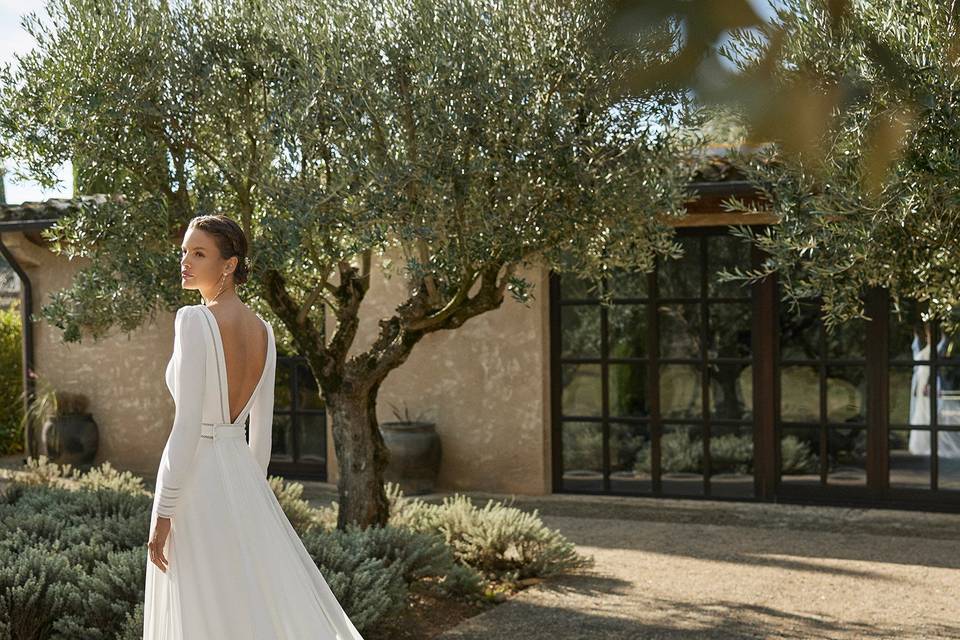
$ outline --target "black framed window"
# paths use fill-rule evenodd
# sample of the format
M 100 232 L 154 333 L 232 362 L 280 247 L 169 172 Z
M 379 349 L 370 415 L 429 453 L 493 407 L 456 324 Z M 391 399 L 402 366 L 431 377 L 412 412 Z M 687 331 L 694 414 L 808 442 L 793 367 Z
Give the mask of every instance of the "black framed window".
M 684 258 L 659 262 L 652 275 L 615 271 L 601 282 L 601 291 L 610 293 L 612 306 L 599 305 L 599 291 L 590 291 L 586 280 L 567 274 L 551 276 L 555 388 L 555 484 L 560 491 L 753 497 L 753 384 L 752 287 L 720 282 L 715 276 L 720 270 L 749 269 L 753 262 L 751 246 L 719 229 L 681 229 L 678 238 L 684 249 Z
M 298 356 L 278 355 L 276 378 L 271 462 L 268 473 L 293 478 L 327 480 L 327 421 L 325 407 L 315 379 L 304 357 Z
M 779 314 L 779 356 L 778 377 L 779 388 L 780 482 L 786 485 L 827 485 L 867 487 L 868 426 L 867 422 L 868 392 L 866 338 L 868 334 L 867 320 L 856 319 L 828 331 L 821 318 L 821 299 L 804 300 L 795 310 L 784 305 Z

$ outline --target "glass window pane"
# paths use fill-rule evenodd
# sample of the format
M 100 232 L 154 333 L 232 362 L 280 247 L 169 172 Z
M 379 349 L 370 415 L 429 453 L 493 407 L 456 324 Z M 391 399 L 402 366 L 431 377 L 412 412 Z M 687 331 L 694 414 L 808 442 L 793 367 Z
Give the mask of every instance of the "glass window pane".
M 753 460 L 753 430 L 751 426 L 743 425 L 734 426 L 720 425 L 712 425 L 710 437 L 711 472 L 710 481 L 711 496 L 754 497 Z
M 860 319 L 854 319 L 835 327 L 832 331 L 827 331 L 825 336 L 826 344 L 826 358 L 831 359 L 863 359 L 865 355 L 865 344 L 868 326 L 867 321 Z
M 701 370 L 699 366 L 689 364 L 659 365 L 659 388 L 661 417 L 668 419 L 683 419 L 700 418 L 702 414 L 702 397 Z
M 781 427 L 781 482 L 795 484 L 820 484 L 819 431 L 818 427 Z
M 278 360 L 276 367 L 274 406 L 275 410 L 287 410 L 291 409 L 292 397 L 291 389 L 292 385 L 291 382 L 293 362 L 289 360 Z
M 603 490 L 602 465 L 602 429 L 600 423 L 563 421 L 561 425 L 562 441 L 562 482 L 564 490 L 576 490 L 599 491 Z
M 831 422 L 849 422 L 864 423 L 866 418 L 866 383 L 865 366 L 845 366 L 829 365 L 826 370 L 827 402 L 827 420 Z
M 931 485 L 930 444 L 930 431 L 915 429 L 911 430 L 889 430 L 889 480 L 891 487 L 929 489 Z
M 708 269 L 707 275 L 708 297 L 749 297 L 751 293 L 750 286 L 743 281 L 725 282 L 720 282 L 718 276 L 719 271 L 734 272 L 737 267 L 744 271 L 748 271 L 751 265 L 750 250 L 750 243 L 727 234 L 707 237 Z
M 787 365 L 780 368 L 780 412 L 781 420 L 795 422 L 820 422 L 820 400 L 818 367 L 811 365 Z
M 925 353 L 921 353 L 929 343 L 932 327 L 930 323 L 922 320 L 921 313 L 926 307 L 927 303 L 920 304 L 912 300 L 902 300 L 898 309 L 894 307 L 891 312 L 890 321 L 889 356 L 891 360 L 903 360 L 908 361 L 929 358 L 929 349 Z
M 648 282 L 649 274 L 638 271 L 629 271 L 622 269 L 616 269 L 611 272 L 610 281 L 609 279 L 611 293 L 614 299 L 633 298 L 644 298 L 648 297 Z
M 960 431 L 945 430 L 938 432 L 938 489 L 955 491 L 960 490 Z
M 640 304 L 615 304 L 608 309 L 608 349 L 610 358 L 644 357 L 648 356 L 647 341 L 647 306 Z
M 282 414 L 273 416 L 271 448 L 271 459 L 287 462 L 293 462 L 293 449 L 291 416 Z
M 711 416 L 716 418 L 729 419 L 748 420 L 752 418 L 753 369 L 751 365 L 736 363 L 711 363 L 708 367 L 710 383 L 710 400 Z
M 960 424 L 960 367 L 950 366 L 942 366 L 937 368 L 939 389 L 938 398 L 938 410 L 937 421 L 938 425 L 955 426 Z
M 701 324 L 700 304 L 676 304 L 662 305 L 658 307 L 659 318 L 660 358 L 682 358 L 699 359 L 701 355 L 701 342 L 700 338 Z
M 321 410 L 325 407 L 321 396 L 320 391 L 312 372 L 308 366 L 302 363 L 298 365 L 299 396 L 298 399 L 298 409 Z
M 595 300 L 599 298 L 600 292 L 598 283 L 591 279 L 582 277 L 575 273 L 570 272 L 558 274 L 560 285 L 560 298 L 563 300 L 579 300 L 583 299 L 590 300 Z
M 562 383 L 561 408 L 562 414 L 568 416 L 599 416 L 602 412 L 602 405 L 601 366 L 597 364 L 563 364 L 561 368 Z
M 610 454 L 611 474 L 610 483 L 611 491 L 626 493 L 652 493 L 652 484 L 649 463 L 650 437 L 649 425 L 645 423 L 632 423 L 610 423 Z
M 829 464 L 827 479 L 828 484 L 850 486 L 866 486 L 866 460 L 867 434 L 865 428 L 854 428 L 832 427 L 827 429 L 827 441 Z
M 889 400 L 890 422 L 895 425 L 912 424 L 929 424 L 929 397 L 925 395 L 928 391 L 926 387 L 926 379 L 928 375 L 928 365 L 917 365 L 913 367 L 897 366 L 891 366 L 889 370 Z
M 749 303 L 711 303 L 708 308 L 709 322 L 709 333 L 708 358 L 750 358 L 752 351 L 752 322 L 751 307 Z
M 649 417 L 649 409 L 647 401 L 647 364 L 642 362 L 637 364 L 609 364 L 608 370 L 609 379 L 608 388 L 610 396 L 609 403 L 609 416 L 630 417 Z
M 683 248 L 684 255 L 678 259 L 658 257 L 657 275 L 658 293 L 660 297 L 700 297 L 701 273 L 700 238 L 687 236 L 674 238 Z
M 561 305 L 560 332 L 561 350 L 561 357 L 600 357 L 600 315 L 601 307 L 595 303 L 591 305 Z
M 955 333 L 951 334 L 944 331 L 938 343 L 939 346 L 937 355 L 940 360 L 946 360 L 955 361 L 960 358 L 960 335 Z
M 817 305 L 805 302 L 799 305 L 799 310 L 791 310 L 788 304 L 781 305 L 779 312 L 780 354 L 781 359 L 818 359 L 820 355 L 819 339 L 821 323 L 819 318 Z
M 299 462 L 322 463 L 326 462 L 326 418 L 324 414 L 300 414 L 299 419 L 300 433 Z
M 687 424 L 676 425 L 663 425 L 663 434 L 661 440 L 661 476 L 663 493 L 674 495 L 702 495 L 704 491 L 702 426 Z

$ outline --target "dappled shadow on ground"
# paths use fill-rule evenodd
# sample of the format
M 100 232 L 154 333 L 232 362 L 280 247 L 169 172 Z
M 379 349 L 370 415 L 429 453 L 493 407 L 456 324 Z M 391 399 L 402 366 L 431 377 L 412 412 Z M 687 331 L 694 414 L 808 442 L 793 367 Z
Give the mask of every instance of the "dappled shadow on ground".
M 579 518 L 544 516 L 545 525 L 558 530 L 571 541 L 578 545 L 597 548 L 671 555 L 721 562 L 880 580 L 893 580 L 881 567 L 867 568 L 852 566 L 838 567 L 835 561 L 867 562 L 879 565 L 898 565 L 953 569 L 960 569 L 960 554 L 955 553 L 957 542 L 892 535 L 882 536 L 851 533 L 778 532 L 757 528 L 693 524 L 629 522 L 629 527 L 617 521 L 584 520 Z
M 960 626 L 935 624 L 892 626 L 880 623 L 841 620 L 829 616 L 798 613 L 766 606 L 723 599 L 715 599 L 702 602 L 686 602 L 640 596 L 631 601 L 629 611 L 610 602 L 630 587 L 629 583 L 596 575 L 567 575 L 549 581 L 488 612 L 470 619 L 458 627 L 439 636 L 437 640 L 488 640 L 494 638 L 513 638 L 563 640 L 573 639 L 648 640 L 771 638 L 826 639 L 895 638 L 960 638 Z

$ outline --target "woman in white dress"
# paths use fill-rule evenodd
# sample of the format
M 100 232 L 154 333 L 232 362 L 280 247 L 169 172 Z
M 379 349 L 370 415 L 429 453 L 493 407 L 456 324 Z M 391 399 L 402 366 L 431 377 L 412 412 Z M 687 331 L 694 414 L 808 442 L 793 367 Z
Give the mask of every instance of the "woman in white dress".
M 144 606 L 143 640 L 362 640 L 290 523 L 266 480 L 271 444 L 276 364 L 276 348 L 272 326 L 244 306 L 236 295 L 234 285 L 245 282 L 247 241 L 237 222 L 223 216 L 202 216 L 192 219 L 183 241 L 181 264 L 183 288 L 198 289 L 206 303 L 182 307 L 176 312 L 174 348 L 164 377 L 176 404 L 174 422 L 160 461 L 150 524 Z M 245 440 L 244 422 L 249 413 L 249 446 Z

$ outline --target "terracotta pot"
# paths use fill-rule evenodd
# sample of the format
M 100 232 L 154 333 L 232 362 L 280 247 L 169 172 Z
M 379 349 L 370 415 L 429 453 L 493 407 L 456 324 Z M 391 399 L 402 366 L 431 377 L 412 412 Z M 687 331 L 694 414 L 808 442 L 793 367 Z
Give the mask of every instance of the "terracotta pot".
M 99 436 L 97 424 L 90 413 L 52 416 L 45 421 L 42 428 L 42 445 L 43 451 L 51 461 L 60 464 L 70 464 L 81 469 L 92 466 L 97 452 Z
M 385 480 L 399 484 L 405 495 L 433 493 L 441 458 L 441 443 L 434 424 L 429 422 L 412 421 L 410 422 L 384 422 L 379 425 L 381 434 L 390 453 L 390 460 L 384 475 Z

